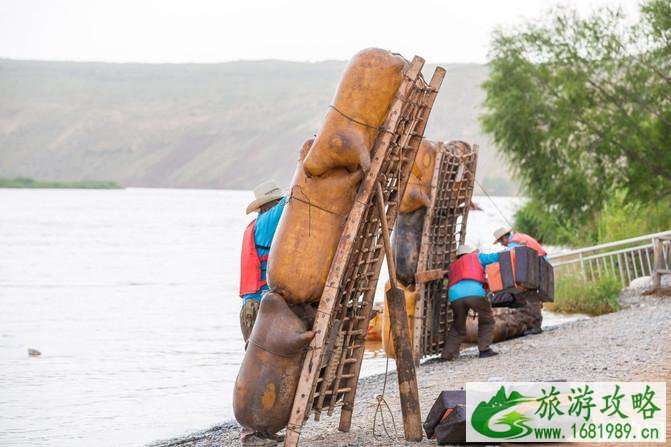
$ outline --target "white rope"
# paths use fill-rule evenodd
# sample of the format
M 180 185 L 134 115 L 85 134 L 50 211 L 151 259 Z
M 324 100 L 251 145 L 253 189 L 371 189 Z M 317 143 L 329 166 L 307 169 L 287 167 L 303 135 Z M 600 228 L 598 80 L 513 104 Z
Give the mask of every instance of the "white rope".
M 389 439 L 399 439 L 397 428 L 395 422 L 393 413 L 389 405 L 384 398 L 386 389 L 388 376 L 389 357 L 385 349 L 386 361 L 382 393 L 376 396 L 377 401 L 377 405 L 373 421 L 373 435 L 377 440 L 383 436 L 376 433 L 377 417 L 379 412 L 381 421 L 384 432 Z M 390 435 L 385 423 L 382 405 L 386 407 L 388 412 L 391 417 L 391 420 L 396 437 Z M 391 332 L 390 327 L 387 340 L 390 340 Z
M 474 178 L 475 182 L 480 188 L 485 195 L 490 201 L 498 213 L 510 228 L 511 227 L 513 226 L 511 223 L 501 211 L 498 207 L 494 201 L 485 189 L 478 181 L 478 180 Z

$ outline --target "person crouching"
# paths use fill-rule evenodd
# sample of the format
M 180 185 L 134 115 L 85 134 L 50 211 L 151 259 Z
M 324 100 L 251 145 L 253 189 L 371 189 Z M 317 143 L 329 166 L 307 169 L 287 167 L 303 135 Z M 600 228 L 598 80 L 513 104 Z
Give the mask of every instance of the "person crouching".
M 457 260 L 451 264 L 448 274 L 448 296 L 453 313 L 453 321 L 444 343 L 441 358 L 445 360 L 453 360 L 458 357 L 460 346 L 466 336 L 466 321 L 469 309 L 471 309 L 478 314 L 478 345 L 480 358 L 489 357 L 499 354 L 489 347 L 493 340 L 495 322 L 490 301 L 487 297 L 484 286 L 485 282 L 485 266 L 491 263 L 498 262 L 498 253 L 486 254 L 479 254 L 475 248 L 465 244 L 458 247 L 457 252 Z

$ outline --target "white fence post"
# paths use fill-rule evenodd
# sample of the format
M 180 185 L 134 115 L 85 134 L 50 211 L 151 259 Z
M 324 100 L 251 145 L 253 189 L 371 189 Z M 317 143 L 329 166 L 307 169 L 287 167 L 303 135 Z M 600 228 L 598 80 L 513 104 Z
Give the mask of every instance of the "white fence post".
M 661 274 L 671 273 L 671 230 L 663 232 L 641 236 L 561 253 L 548 255 L 548 258 L 555 268 L 555 275 L 559 276 L 563 273 L 579 271 L 583 279 L 591 280 L 612 274 L 619 277 L 624 288 L 636 277 L 650 274 L 655 288 L 661 284 Z M 654 268 L 651 264 L 650 254 L 652 250 L 654 261 Z

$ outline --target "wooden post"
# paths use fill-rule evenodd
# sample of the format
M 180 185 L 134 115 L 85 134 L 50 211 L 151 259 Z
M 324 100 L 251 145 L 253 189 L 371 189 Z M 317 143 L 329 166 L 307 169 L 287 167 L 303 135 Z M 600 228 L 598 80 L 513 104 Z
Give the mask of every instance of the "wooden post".
M 378 182 L 376 194 L 378 212 L 381 223 L 382 234 L 389 272 L 391 288 L 387 294 L 387 299 L 392 337 L 396 355 L 396 362 L 405 437 L 406 441 L 415 442 L 421 441 L 423 437 L 419 398 L 414 361 L 410 339 L 404 292 L 397 287 L 395 261 L 390 240 L 382 187 Z
M 661 271 L 663 268 L 663 242 L 661 238 L 653 238 L 654 256 L 654 270 L 651 275 L 652 283 L 652 289 L 653 291 L 661 287 Z
M 621 283 L 623 288 L 627 286 L 629 284 L 625 284 L 625 275 L 623 269 L 623 258 L 621 253 L 618 253 L 617 258 L 618 256 L 618 261 L 617 261 Z
M 580 253 L 579 256 L 581 271 L 581 275 L 584 280 L 588 279 L 587 278 L 585 265 L 582 253 Z

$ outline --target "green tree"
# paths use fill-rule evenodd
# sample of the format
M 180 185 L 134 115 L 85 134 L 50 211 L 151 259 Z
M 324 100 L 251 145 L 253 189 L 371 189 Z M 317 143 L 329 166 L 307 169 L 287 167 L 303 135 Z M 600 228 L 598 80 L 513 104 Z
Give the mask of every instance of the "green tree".
M 486 112 L 482 117 L 483 126 L 507 157 L 530 200 L 517 217 L 517 223 L 549 242 L 572 243 L 577 230 L 595 221 L 607 202 L 616 193 L 624 194 L 627 201 L 650 204 L 668 201 L 671 193 L 671 3 L 667 0 L 652 0 L 642 5 L 640 22 L 630 25 L 620 10 L 604 8 L 584 19 L 568 9 L 555 9 L 546 21 L 529 23 L 514 31 L 497 31 L 494 35 L 489 79 L 484 83 Z

